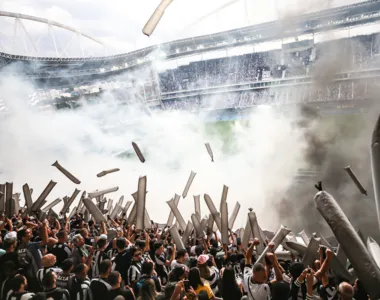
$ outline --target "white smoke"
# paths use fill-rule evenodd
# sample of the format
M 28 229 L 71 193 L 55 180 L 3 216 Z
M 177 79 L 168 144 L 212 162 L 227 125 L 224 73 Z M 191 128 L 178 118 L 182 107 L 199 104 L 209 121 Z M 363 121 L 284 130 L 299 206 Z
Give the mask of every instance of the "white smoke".
M 119 105 L 114 101 L 97 105 L 84 105 L 81 109 L 49 112 L 43 112 L 26 104 L 27 95 L 33 93 L 33 88 L 20 80 L 10 79 L 0 82 L 1 96 L 10 113 L 0 121 L 0 182 L 14 182 L 14 192 L 22 192 L 21 186 L 27 182 L 32 189 L 34 202 L 50 180 L 59 182 L 48 197 L 49 202 L 59 197 L 70 196 L 75 188 L 88 192 L 118 186 L 120 191 L 106 196 L 117 201 L 122 194 L 128 200 L 132 200 L 130 194 L 136 191 L 139 176 L 147 175 L 148 183 L 147 208 L 152 220 L 161 223 L 166 222 L 169 212 L 166 202 L 177 193 L 181 195 L 191 171 L 198 173 L 186 199 L 181 199 L 179 207 L 186 220 L 194 210 L 193 195 L 201 194 L 201 211 L 203 216 L 209 213 L 202 194 L 209 193 L 218 208 L 223 185 L 229 186 L 228 200 L 230 213 L 238 200 L 242 205 L 235 227 L 245 226 L 247 208 L 254 207 L 260 222 L 265 228 L 276 229 L 278 222 L 275 210 L 269 210 L 267 204 L 289 187 L 298 168 L 302 167 L 304 142 L 301 132 L 292 127 L 292 117 L 279 116 L 271 107 L 259 107 L 250 114 L 247 120 L 237 121 L 230 125 L 231 139 L 225 142 L 225 134 L 206 122 L 200 115 L 183 112 L 159 112 L 150 117 L 135 108 Z M 137 142 L 146 157 L 146 163 L 142 164 L 135 155 L 130 159 L 115 158 L 112 154 L 131 149 L 131 141 Z M 82 182 L 79 186 L 72 183 L 51 165 L 56 159 Z M 111 168 L 121 168 L 120 172 L 97 178 L 96 173 Z M 216 161 L 212 162 L 205 148 L 204 142 L 210 142 Z M 107 123 L 119 126 L 117 130 L 103 131 L 102 126 Z M 54 210 L 59 211 L 60 205 Z

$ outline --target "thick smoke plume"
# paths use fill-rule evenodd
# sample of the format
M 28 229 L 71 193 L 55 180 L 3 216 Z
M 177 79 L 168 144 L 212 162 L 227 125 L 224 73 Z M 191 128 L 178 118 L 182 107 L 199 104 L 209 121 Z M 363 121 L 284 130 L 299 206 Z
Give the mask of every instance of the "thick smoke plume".
M 136 191 L 139 175 L 147 175 L 148 185 L 147 207 L 152 219 L 158 222 L 165 222 L 169 213 L 169 209 L 166 203 L 175 193 L 181 193 L 192 170 L 197 174 L 187 198 L 180 201 L 180 208 L 186 219 L 190 219 L 190 214 L 194 209 L 192 195 L 209 193 L 218 207 L 224 183 L 230 187 L 228 199 L 231 210 L 237 200 L 242 204 L 241 216 L 245 215 L 249 207 L 253 207 L 261 217 L 263 226 L 275 229 L 279 221 L 275 212 L 266 210 L 265 203 L 271 199 L 272 195 L 285 192 L 298 168 L 302 167 L 302 151 L 304 144 L 301 132 L 292 126 L 292 119 L 277 114 L 269 107 L 260 107 L 251 112 L 247 121 L 230 124 L 210 125 L 195 114 L 184 112 L 157 112 L 151 118 L 133 106 L 121 105 L 108 95 L 105 101 L 97 105 L 84 104 L 82 108 L 75 110 L 62 110 L 51 112 L 44 112 L 26 105 L 27 94 L 33 90 L 27 83 L 14 79 L 3 79 L 0 88 L 5 105 L 9 108 L 9 113 L 0 121 L 0 154 L 2 158 L 1 167 L 0 182 L 13 181 L 15 185 L 15 191 L 21 191 L 21 186 L 27 182 L 34 190 L 34 201 L 50 179 L 59 182 L 47 200 L 52 201 L 56 198 L 71 194 L 76 187 L 90 192 L 116 186 L 120 187 L 120 191 L 108 196 L 116 201 L 122 194 L 131 201 L 131 194 Z M 83 182 L 78 186 L 74 185 L 51 165 L 56 160 Z M 131 141 L 136 142 L 142 150 L 147 160 L 145 164 L 141 164 L 131 149 Z M 120 172 L 100 178 L 96 177 L 99 172 L 111 168 L 121 168 Z M 211 163 L 204 145 L 208 141 L 213 149 L 216 163 Z M 115 158 L 114 154 L 130 149 L 132 154 L 130 159 Z M 243 226 L 246 220 L 244 217 L 237 219 L 236 226 Z M 219 131 L 229 130 L 231 134 L 227 140 Z M 202 199 L 202 216 L 209 213 Z
M 312 198 L 316 191 L 312 186 L 318 181 L 322 181 L 323 187 L 334 195 L 355 227 L 359 229 L 367 235 L 379 237 L 373 194 L 369 151 L 372 132 L 380 110 L 380 105 L 377 99 L 378 87 L 368 83 L 365 90 L 361 85 L 361 81 L 355 83 L 355 101 L 361 99 L 369 106 L 369 113 L 365 114 L 331 115 L 332 116 L 321 115 L 315 105 L 305 104 L 300 107 L 300 115 L 294 125 L 302 130 L 307 146 L 304 150 L 304 158 L 309 169 L 317 172 L 317 177 L 303 184 L 291 187 L 283 199 L 283 205 L 279 212 L 283 221 L 290 226 L 299 230 L 305 229 L 310 233 L 317 230 L 324 231 L 327 235 L 331 234 L 326 224 L 315 209 Z M 347 70 L 348 56 L 343 53 L 337 55 L 340 49 L 329 48 L 328 55 L 317 62 L 312 73 L 314 83 L 311 88 L 311 96 L 317 91 L 323 94 L 321 98 L 328 97 L 327 92 L 333 82 L 333 75 L 343 71 L 343 65 Z M 347 165 L 350 165 L 368 192 L 368 197 L 362 195 L 344 170 Z M 354 106 L 354 101 L 344 101 L 336 106 Z M 361 44 L 352 45 L 359 53 L 362 48 Z M 311 103 L 316 99 L 306 99 Z

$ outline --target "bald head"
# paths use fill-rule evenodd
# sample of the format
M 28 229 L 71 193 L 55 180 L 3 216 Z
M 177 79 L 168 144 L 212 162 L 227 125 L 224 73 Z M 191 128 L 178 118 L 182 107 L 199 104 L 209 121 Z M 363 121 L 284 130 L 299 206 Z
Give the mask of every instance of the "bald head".
M 56 257 L 52 254 L 49 254 L 45 255 L 42 259 L 42 263 L 43 267 L 53 267 L 55 265 L 56 261 Z
M 346 282 L 342 282 L 339 286 L 338 290 L 340 295 L 340 299 L 345 300 L 350 300 L 353 298 L 354 294 L 354 290 L 352 286 L 348 283 Z

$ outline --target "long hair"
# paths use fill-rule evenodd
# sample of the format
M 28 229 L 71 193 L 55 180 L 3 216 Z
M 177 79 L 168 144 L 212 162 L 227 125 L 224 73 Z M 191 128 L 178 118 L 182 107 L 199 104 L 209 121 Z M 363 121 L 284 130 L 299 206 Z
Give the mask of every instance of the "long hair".
M 204 284 L 203 280 L 200 275 L 200 271 L 198 268 L 194 267 L 195 268 L 191 268 L 188 275 L 188 279 L 190 284 L 193 288 L 195 290 L 197 289 L 199 285 L 203 286 Z
M 203 264 L 199 264 L 198 262 L 197 267 L 199 269 L 201 278 L 207 279 L 208 278 L 211 276 L 211 271 L 207 264 L 208 263 Z
M 222 279 L 221 283 L 222 289 L 222 296 L 223 300 L 227 300 L 236 298 L 236 293 L 237 295 L 240 291 L 239 287 L 236 281 L 235 270 L 231 267 L 226 267 L 224 270 Z
M 148 279 L 144 281 L 141 287 L 140 294 L 138 300 L 152 300 L 156 299 L 157 294 L 154 281 L 152 279 Z

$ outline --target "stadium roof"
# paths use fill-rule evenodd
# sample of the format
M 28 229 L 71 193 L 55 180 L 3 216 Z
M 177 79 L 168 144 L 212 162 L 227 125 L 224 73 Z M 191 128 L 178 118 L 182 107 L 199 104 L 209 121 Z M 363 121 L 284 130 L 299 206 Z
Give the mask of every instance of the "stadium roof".
M 20 56 L 0 52 L 0 69 L 10 65 L 16 67 L 16 72 L 32 78 L 45 80 L 66 77 L 78 77 L 105 76 L 114 73 L 118 73 L 131 67 L 149 63 L 157 57 L 164 59 L 178 58 L 183 56 L 268 41 L 305 34 L 316 33 L 333 29 L 344 28 L 366 24 L 380 20 L 380 0 L 372 0 L 359 3 L 288 18 L 286 22 L 279 20 L 213 34 L 178 40 L 145 48 L 128 53 L 111 56 L 79 58 L 61 58 Z

